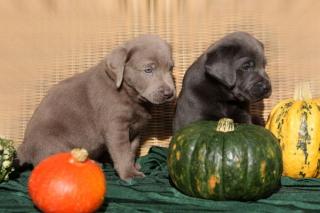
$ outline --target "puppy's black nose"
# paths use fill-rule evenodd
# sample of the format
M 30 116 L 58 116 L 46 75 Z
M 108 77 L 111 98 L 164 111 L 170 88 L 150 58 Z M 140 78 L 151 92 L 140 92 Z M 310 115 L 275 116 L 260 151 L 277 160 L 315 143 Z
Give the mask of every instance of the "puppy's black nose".
M 258 88 L 258 93 L 260 93 L 260 94 L 265 96 L 269 96 L 271 92 L 271 87 L 270 83 L 266 82 L 258 82 L 256 85 L 257 90 Z
M 267 82 L 260 81 L 262 82 L 258 82 L 252 86 L 249 93 L 252 98 L 251 102 L 253 100 L 258 101 L 256 100 L 261 100 L 261 99 L 269 97 L 271 93 L 271 87 L 270 85 L 269 87 Z
M 267 92 L 268 88 L 266 84 L 262 82 L 258 82 L 260 83 L 257 83 L 257 85 L 261 92 Z

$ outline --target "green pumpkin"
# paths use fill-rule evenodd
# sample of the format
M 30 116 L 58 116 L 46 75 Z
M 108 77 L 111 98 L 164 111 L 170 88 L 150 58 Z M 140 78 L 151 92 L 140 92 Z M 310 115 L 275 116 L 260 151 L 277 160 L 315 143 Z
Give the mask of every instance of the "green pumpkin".
M 231 119 L 222 119 L 218 122 L 210 121 L 202 121 L 193 123 L 182 129 L 175 134 L 170 143 L 169 149 L 168 164 L 169 173 L 172 181 L 179 190 L 188 195 L 201 198 L 217 200 L 255 200 L 266 197 L 279 188 L 282 171 L 282 159 L 280 147 L 272 133 L 260 126 L 245 124 L 234 124 Z

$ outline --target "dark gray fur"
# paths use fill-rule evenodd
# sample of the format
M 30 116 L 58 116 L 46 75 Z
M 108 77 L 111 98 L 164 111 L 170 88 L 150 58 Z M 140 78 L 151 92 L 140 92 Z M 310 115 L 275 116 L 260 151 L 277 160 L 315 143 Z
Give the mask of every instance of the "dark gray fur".
M 236 123 L 253 123 L 263 125 L 263 120 L 249 115 L 249 104 L 255 102 L 259 101 L 271 95 L 271 83 L 265 71 L 266 60 L 264 54 L 264 48 L 262 43 L 249 34 L 244 32 L 235 32 L 226 36 L 212 45 L 193 63 L 184 76 L 182 89 L 177 101 L 176 110 L 173 125 L 173 131 L 175 132 L 181 128 L 192 122 L 200 120 L 217 120 L 223 117 L 233 118 Z

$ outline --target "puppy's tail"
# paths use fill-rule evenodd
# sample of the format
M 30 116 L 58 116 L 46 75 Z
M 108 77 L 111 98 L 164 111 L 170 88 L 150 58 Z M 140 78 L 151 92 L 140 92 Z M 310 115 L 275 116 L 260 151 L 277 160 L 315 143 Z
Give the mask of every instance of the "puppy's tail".
M 12 163 L 14 170 L 10 175 L 10 178 L 14 178 L 19 177 L 19 175 L 23 172 L 28 171 L 26 170 L 31 170 L 33 169 L 33 165 L 28 163 L 27 162 L 22 156 L 21 153 L 21 148 L 24 148 L 21 145 L 20 146 L 17 150 L 14 158 Z
M 16 157 L 13 161 L 13 166 L 15 170 L 15 171 L 20 173 L 28 170 L 32 170 L 33 169 L 33 165 L 25 162 L 22 162 L 21 160 Z

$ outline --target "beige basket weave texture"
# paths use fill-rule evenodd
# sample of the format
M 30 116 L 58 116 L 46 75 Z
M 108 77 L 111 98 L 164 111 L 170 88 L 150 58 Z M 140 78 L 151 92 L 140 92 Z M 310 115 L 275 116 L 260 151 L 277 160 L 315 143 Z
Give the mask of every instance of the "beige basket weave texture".
M 316 0 L 240 0 L 101 0 L 90 1 L 12 0 L 2 0 L 0 7 L 0 136 L 15 140 L 17 147 L 22 141 L 25 127 L 33 112 L 50 87 L 65 78 L 85 70 L 98 62 L 115 47 L 125 41 L 139 35 L 151 33 L 160 35 L 172 45 L 175 63 L 174 74 L 179 93 L 184 73 L 192 63 L 208 46 L 228 33 L 235 31 L 247 31 L 255 36 L 264 43 L 268 62 L 267 71 L 272 81 L 273 93 L 271 97 L 259 103 L 252 105 L 252 112 L 256 114 L 262 114 L 266 119 L 272 107 L 281 99 L 292 97 L 294 84 L 304 80 L 310 81 L 314 98 L 320 95 L 320 14 L 320 1 Z M 174 104 L 168 104 L 153 109 L 153 118 L 145 132 L 140 155 L 145 155 L 151 145 L 168 146 L 171 136 L 171 126 Z

